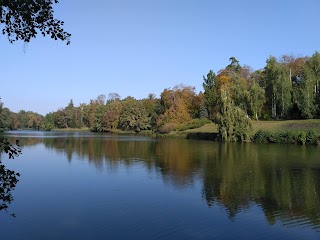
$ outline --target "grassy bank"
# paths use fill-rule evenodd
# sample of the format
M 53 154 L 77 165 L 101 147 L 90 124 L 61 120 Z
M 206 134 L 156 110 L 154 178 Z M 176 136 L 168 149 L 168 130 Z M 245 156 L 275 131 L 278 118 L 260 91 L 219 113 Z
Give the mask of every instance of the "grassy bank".
M 273 143 L 300 144 L 320 145 L 320 119 L 311 119 L 309 120 L 299 120 L 277 121 L 253 121 L 252 141 L 256 142 Z M 166 134 L 160 134 L 156 136 L 160 137 L 184 138 L 188 139 L 211 140 L 217 140 L 218 136 L 218 127 L 215 123 L 211 123 L 201 126 L 203 127 L 182 131 L 174 131 L 170 133 Z
M 272 132 L 289 131 L 304 131 L 306 132 L 310 130 L 313 130 L 319 134 L 320 134 L 320 119 L 309 119 L 307 120 L 297 120 L 277 121 L 254 121 L 253 124 L 253 129 L 254 133 L 258 132 L 259 130 L 263 130 Z
M 218 127 L 216 124 L 212 123 L 208 123 L 198 128 L 190 129 L 183 131 L 173 131 L 169 133 L 165 134 L 156 134 L 156 137 L 179 138 L 189 139 L 208 140 L 216 140 L 218 132 Z
M 254 121 L 252 122 L 253 130 L 253 134 L 257 133 L 259 130 L 263 130 L 272 132 L 293 131 L 304 131 L 306 132 L 310 130 L 314 130 L 316 133 L 320 134 L 320 119 L 309 119 L 307 120 L 298 120 L 276 121 Z M 210 124 L 206 124 L 199 128 L 187 130 L 183 132 L 194 133 L 218 133 L 218 125 L 217 125 L 213 123 L 208 123 Z
M 256 142 L 275 143 L 300 144 L 305 144 L 320 145 L 320 119 L 312 119 L 308 120 L 298 120 L 276 121 L 252 121 L 253 128 L 252 137 L 252 141 Z M 218 139 L 218 126 L 213 123 L 208 123 L 198 128 L 190 129 L 182 131 L 175 131 L 165 134 L 155 134 L 151 131 L 142 131 L 139 135 L 146 135 L 155 137 L 170 138 L 195 139 L 200 140 L 209 140 L 214 141 Z M 90 128 L 73 129 L 54 129 L 51 131 L 90 131 Z M 112 133 L 130 133 L 119 130 L 117 130 Z
M 62 128 L 64 129 L 55 128 L 50 131 L 54 132 L 89 132 L 90 130 L 89 128 L 85 127 L 83 128 Z

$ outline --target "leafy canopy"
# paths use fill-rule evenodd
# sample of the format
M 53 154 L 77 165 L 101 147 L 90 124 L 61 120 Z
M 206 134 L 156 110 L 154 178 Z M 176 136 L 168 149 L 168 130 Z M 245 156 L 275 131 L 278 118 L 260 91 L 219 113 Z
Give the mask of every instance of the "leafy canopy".
M 39 32 L 44 36 L 49 35 L 52 39 L 66 41 L 68 46 L 70 43 L 71 34 L 63 30 L 64 22 L 54 18 L 53 4 L 60 2 L 57 0 L 0 0 L 0 24 L 3 25 L 2 34 L 7 36 L 10 43 L 20 40 L 26 42 L 30 42 L 31 39 L 36 37 Z

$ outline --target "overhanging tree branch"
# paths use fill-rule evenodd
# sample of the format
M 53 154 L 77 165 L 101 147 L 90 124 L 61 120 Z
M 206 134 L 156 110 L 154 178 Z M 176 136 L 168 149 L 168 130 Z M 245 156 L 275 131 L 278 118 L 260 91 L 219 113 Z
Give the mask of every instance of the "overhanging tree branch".
M 30 42 L 31 39 L 36 37 L 38 33 L 42 34 L 45 38 L 48 34 L 52 39 L 66 41 L 68 46 L 70 43 L 71 34 L 63 30 L 64 22 L 54 18 L 53 4 L 58 3 L 58 0 L 0 0 L 0 25 L 3 25 L 2 34 L 7 36 L 10 43 L 20 40 L 26 42 Z

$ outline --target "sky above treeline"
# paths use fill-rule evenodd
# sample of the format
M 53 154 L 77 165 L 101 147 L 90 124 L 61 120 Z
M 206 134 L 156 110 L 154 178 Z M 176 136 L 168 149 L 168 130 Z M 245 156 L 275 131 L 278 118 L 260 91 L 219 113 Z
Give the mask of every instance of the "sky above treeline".
M 101 94 L 117 93 L 123 98 L 130 96 L 140 99 L 147 97 L 149 93 L 154 93 L 158 97 L 165 88 L 171 88 L 181 83 L 196 87 L 197 92 L 202 91 L 203 76 L 211 69 L 216 72 L 229 64 L 229 58 L 233 56 L 243 65 L 248 65 L 256 70 L 264 67 L 267 58 L 271 55 L 278 57 L 284 54 L 298 56 L 311 56 L 315 51 L 319 51 L 320 33 L 318 25 L 320 0 L 232 0 L 227 1 L 217 0 L 163 0 L 159 1 L 145 0 L 96 0 L 92 1 L 82 0 L 62 0 L 54 6 L 56 17 L 65 22 L 65 29 L 72 34 L 71 45 L 67 46 L 64 42 L 44 38 L 40 35 L 29 44 L 19 43 L 10 44 L 5 36 L 0 36 L 1 69 L 0 82 L 0 96 L 6 107 L 15 112 L 23 109 L 37 112 L 44 115 L 65 106 L 72 98 L 76 107 L 81 103 L 87 103 Z

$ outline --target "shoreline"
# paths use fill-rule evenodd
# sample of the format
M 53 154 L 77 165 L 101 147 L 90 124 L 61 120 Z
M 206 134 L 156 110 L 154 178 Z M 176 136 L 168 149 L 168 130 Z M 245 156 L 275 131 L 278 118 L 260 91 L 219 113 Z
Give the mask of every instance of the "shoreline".
M 320 119 L 311 119 L 307 120 L 290 120 L 268 121 L 253 121 L 253 127 L 251 135 L 251 141 L 247 142 L 264 143 L 293 144 L 298 145 L 316 145 L 320 146 Z M 117 129 L 105 132 L 103 133 L 122 134 L 135 134 L 143 136 L 148 136 L 158 138 L 169 138 L 198 140 L 215 141 L 219 141 L 218 126 L 213 123 L 207 123 L 200 127 L 181 131 L 176 130 L 169 133 L 156 133 L 151 130 L 145 130 L 138 133 L 131 131 L 124 131 Z M 89 127 L 85 127 L 83 128 L 75 128 L 53 129 L 50 131 L 63 132 L 91 132 Z

